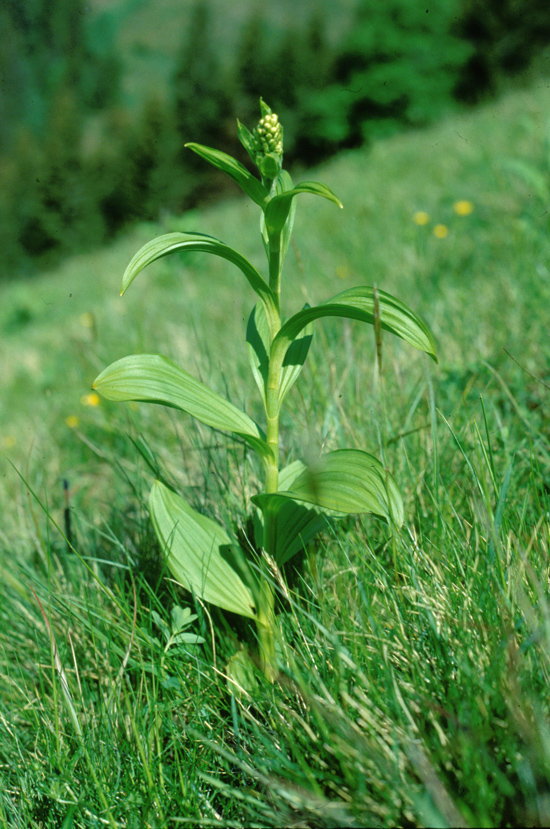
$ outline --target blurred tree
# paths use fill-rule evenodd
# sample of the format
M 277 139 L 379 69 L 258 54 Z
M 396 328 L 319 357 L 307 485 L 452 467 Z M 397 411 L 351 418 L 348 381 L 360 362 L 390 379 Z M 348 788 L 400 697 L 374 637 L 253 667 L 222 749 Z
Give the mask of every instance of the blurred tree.
M 83 98 L 89 108 L 99 110 L 115 105 L 118 99 L 121 86 L 122 70 L 122 63 L 116 41 L 117 29 L 116 15 L 105 12 L 97 15 L 87 21 L 86 30 L 86 50 L 89 56 L 83 67 L 81 85 Z
M 213 144 L 224 134 L 227 118 L 233 115 L 231 77 L 227 71 L 222 72 L 215 54 L 211 30 L 211 10 L 207 0 L 203 0 L 194 6 L 189 26 L 186 32 L 185 41 L 176 66 L 173 83 L 176 126 L 181 140 L 181 156 L 186 167 L 190 152 L 183 149 L 183 144 L 192 141 L 199 141 L 205 144 Z
M 178 169 L 177 160 L 179 145 L 172 112 L 161 99 L 153 98 L 146 102 L 140 121 L 131 135 L 127 153 L 129 161 L 126 185 L 128 201 L 127 220 L 139 217 L 156 220 L 161 209 L 176 206 L 182 197 L 181 188 L 181 178 L 177 173 Z
M 141 170 L 145 170 L 144 215 L 151 219 L 158 218 L 159 211 L 167 209 L 176 210 L 183 206 L 186 194 L 185 185 L 179 172 L 178 165 L 179 138 L 176 128 L 173 108 L 161 98 L 153 98 L 146 102 L 142 116 L 134 158 L 134 163 L 138 177 L 142 178 Z
M 0 159 L 0 248 L 5 274 L 12 268 L 20 266 L 26 256 L 38 256 L 52 247 L 52 241 L 36 220 L 41 210 L 41 202 L 39 192 L 39 184 L 43 161 L 41 151 L 29 128 L 19 127 L 14 138 L 15 153 Z
M 308 22 L 302 56 L 302 62 L 304 69 L 304 82 L 311 88 L 322 88 L 325 84 L 334 59 L 334 50 L 329 45 L 327 38 L 327 25 L 325 15 L 322 10 L 327 8 L 323 5 L 318 5 L 314 10 Z
M 88 160 L 89 175 L 95 197 L 106 228 L 106 235 L 111 236 L 120 230 L 127 222 L 136 218 L 135 205 L 132 201 L 133 193 L 130 185 L 133 175 L 133 164 L 131 155 L 135 141 L 133 128 L 129 113 L 122 109 L 113 107 L 106 113 L 104 131 L 109 136 L 109 141 L 102 141 Z
M 7 5 L 0 5 L 0 37 L 2 45 L 0 52 L 0 151 L 8 151 L 19 126 L 25 121 L 32 126 L 36 126 L 41 120 L 44 108 L 41 103 L 36 74 L 31 63 L 23 35 L 14 22 Z
M 332 52 L 326 39 L 325 4 L 318 4 L 306 23 L 294 23 L 286 27 L 281 37 L 268 47 L 269 39 L 265 37 L 266 23 L 259 10 L 255 11 L 244 29 L 238 51 L 236 65 L 236 72 L 241 99 L 238 103 L 239 119 L 253 122 L 257 119 L 259 96 L 263 97 L 278 112 L 285 125 L 285 152 L 308 159 L 309 149 L 302 131 L 302 103 L 312 91 L 323 88 L 333 59 Z
M 269 60 L 269 71 L 264 72 L 262 96 L 274 107 L 281 109 L 291 109 L 296 103 L 297 88 L 305 83 L 308 69 L 303 59 L 304 45 L 304 39 L 303 32 L 290 27 L 286 29 L 280 44 Z M 258 86 L 262 79 L 258 79 Z
M 311 4 L 311 16 L 300 6 L 285 25 L 273 28 L 276 16 L 260 0 L 249 4 L 233 64 L 219 63 L 210 2 L 196 0 L 174 70 L 171 97 L 153 99 L 132 110 L 123 110 L 117 101 L 121 70 L 116 37 L 132 11 L 143 0 L 128 0 L 89 14 L 88 0 L 0 0 L 0 211 L 0 255 L 4 263 L 65 253 L 76 246 L 102 240 L 133 220 L 157 217 L 159 210 L 188 208 L 199 195 L 220 194 L 226 178 L 201 166 L 183 144 L 194 140 L 224 149 L 249 163 L 235 139 L 234 116 L 251 126 L 257 121 L 259 96 L 278 110 L 285 125 L 285 150 L 291 159 L 311 163 L 344 147 L 357 145 L 370 137 L 430 122 L 458 100 L 472 102 L 498 89 L 508 76 L 529 66 L 531 59 L 550 42 L 550 0 L 451 0 L 426 8 L 411 0 L 349 0 L 341 18 L 337 43 L 328 22 L 335 19 L 327 0 Z
M 421 125 L 427 123 L 452 104 L 454 87 L 460 70 L 471 54 L 472 48 L 453 33 L 453 26 L 460 10 L 459 0 L 449 0 L 433 9 L 422 6 L 415 0 L 387 0 L 382 4 L 372 0 L 360 0 L 356 8 L 355 19 L 338 51 L 332 83 L 303 100 L 304 118 L 312 133 L 312 144 L 325 149 L 358 144 L 370 136 L 388 134 L 403 125 Z
M 225 183 L 223 175 L 209 169 L 204 165 L 197 165 L 196 158 L 191 151 L 185 148 L 185 143 L 194 141 L 230 152 L 235 149 L 234 128 L 235 109 L 232 76 L 226 67 L 222 68 L 218 62 L 212 37 L 212 26 L 210 4 L 205 0 L 199 0 L 194 7 L 173 78 L 173 107 L 178 145 L 177 158 L 179 170 L 180 206 L 187 206 L 199 192 L 204 199 L 209 191 L 218 189 L 221 182 Z M 172 176 L 173 183 L 178 176 Z
M 36 252 L 37 244 L 42 252 L 52 249 L 62 252 L 68 252 L 83 244 L 90 245 L 102 238 L 102 223 L 98 207 L 88 177 L 81 150 L 83 117 L 81 108 L 72 89 L 65 87 L 58 90 L 52 105 L 41 153 L 41 164 L 36 183 L 40 202 L 38 211 L 22 234 L 24 246 L 29 252 Z
M 269 55 L 266 50 L 265 35 L 265 24 L 262 12 L 256 4 L 252 13 L 243 29 L 236 54 L 235 73 L 238 90 L 238 105 L 239 119 L 243 122 L 253 122 L 257 121 L 258 103 L 259 99 L 262 95 L 269 102 L 269 88 L 280 79 L 271 70 Z
M 456 94 L 462 100 L 474 103 L 486 96 L 495 92 L 506 78 L 527 68 L 538 53 L 550 46 L 550 3 L 546 0 L 465 0 L 456 29 L 457 34 L 472 45 L 473 53 L 462 70 L 456 86 Z
M 333 75 L 333 69 L 337 56 L 334 48 L 329 43 L 327 37 L 327 24 L 323 10 L 327 7 L 321 5 L 316 7 L 309 20 L 307 27 L 300 38 L 299 61 L 297 72 L 297 87 L 295 91 L 292 144 L 291 149 L 296 157 L 311 163 L 330 152 L 328 143 L 320 143 L 314 132 L 310 116 L 310 101 L 317 96 L 329 85 Z
M 176 210 L 182 206 L 182 198 L 186 193 L 178 158 L 180 145 L 174 122 L 172 109 L 163 99 L 153 98 L 146 102 L 138 122 L 133 123 L 124 112 L 113 112 L 106 128 L 111 140 L 109 153 L 103 148 L 90 160 L 91 177 L 95 184 L 97 199 L 109 236 L 126 225 L 139 219 L 156 220 L 163 209 Z
M 284 144 L 287 155 L 292 152 L 296 134 L 297 119 L 296 104 L 298 91 L 305 78 L 305 67 L 302 61 L 303 33 L 289 27 L 271 54 L 263 56 L 263 62 L 255 69 L 258 73 L 255 77 L 251 66 L 249 70 L 253 76 L 248 89 L 262 88 L 261 96 L 278 114 L 284 126 Z M 249 121 L 254 124 L 258 119 L 258 95 L 254 99 L 251 95 L 247 100 L 250 110 Z M 262 66 L 269 64 L 269 69 L 263 69 Z
M 6 84 L 6 69 L 11 65 L 13 77 L 15 67 L 24 80 L 24 87 L 20 84 L 19 107 L 15 117 L 18 123 L 26 123 L 38 131 L 44 129 L 50 104 L 61 87 L 73 89 L 83 107 L 100 108 L 112 101 L 118 90 L 120 71 L 120 65 L 114 52 L 106 47 L 110 39 L 97 37 L 97 27 L 87 27 L 87 3 L 83 0 L 2 0 L 0 11 L 0 31 L 2 35 L 3 51 L 7 50 L 7 54 L 0 58 L 0 70 L 3 80 L 4 94 L 13 94 Z M 92 30 L 96 32 L 95 38 L 89 36 Z

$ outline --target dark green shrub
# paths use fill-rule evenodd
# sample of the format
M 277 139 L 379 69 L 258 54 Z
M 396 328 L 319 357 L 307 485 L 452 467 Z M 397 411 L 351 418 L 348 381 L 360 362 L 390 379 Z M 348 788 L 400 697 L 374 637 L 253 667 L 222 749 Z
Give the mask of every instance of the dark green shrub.
M 414 0 L 389 0 L 382 4 L 372 0 L 361 0 L 357 5 L 354 21 L 340 48 L 332 70 L 332 82 L 312 94 L 302 93 L 300 103 L 303 124 L 312 136 L 312 144 L 324 149 L 355 145 L 372 136 L 390 133 L 403 125 L 419 126 L 428 123 L 452 105 L 454 88 L 460 71 L 472 53 L 471 47 L 453 33 L 453 27 L 461 9 L 458 0 L 452 0 L 435 8 L 427 8 Z
M 257 107 L 257 102 L 262 95 L 267 97 L 268 93 L 263 83 L 269 84 L 271 79 L 276 85 L 279 79 L 270 71 L 269 56 L 266 50 L 266 41 L 265 32 L 266 26 L 264 18 L 260 11 L 256 8 L 244 28 L 240 41 L 236 57 L 235 73 L 238 90 L 238 111 L 242 113 L 241 121 L 251 120 L 252 114 Z
M 118 98 L 122 65 L 118 47 L 120 30 L 132 12 L 126 9 L 89 12 L 83 0 L 6 0 L 0 6 L 0 80 L 0 208 L 4 217 L 0 229 L 0 255 L 5 273 L 32 268 L 32 261 L 67 254 L 78 244 L 94 245 L 138 218 L 155 219 L 164 208 L 175 211 L 192 207 L 200 191 L 202 199 L 221 194 L 225 185 L 220 173 L 199 169 L 183 142 L 197 137 L 243 159 L 234 140 L 234 114 L 240 111 L 242 120 L 253 120 L 260 94 L 274 106 L 285 123 L 285 146 L 288 161 L 311 164 L 334 152 L 407 127 L 425 125 L 459 103 L 472 103 L 498 90 L 512 74 L 523 71 L 550 41 L 550 7 L 547 0 L 452 0 L 427 8 L 412 0 L 351 0 L 340 14 L 325 0 L 308 8 L 288 2 L 274 8 L 259 4 L 239 5 L 242 28 L 233 53 L 220 50 L 219 25 L 207 0 L 196 2 L 183 31 L 181 51 L 173 67 L 171 88 L 154 99 L 123 108 Z
M 473 103 L 496 91 L 509 76 L 525 70 L 542 50 L 550 46 L 550 6 L 547 0 L 465 0 L 462 13 L 456 27 L 457 34 L 472 45 L 473 52 L 462 70 L 456 89 L 457 97 Z
M 178 160 L 179 143 L 172 110 L 168 104 L 157 98 L 153 98 L 146 102 L 138 124 L 129 133 L 126 138 L 126 162 L 119 177 L 118 194 L 123 203 L 120 212 L 120 218 L 123 224 L 140 218 L 151 220 L 158 218 L 159 210 L 177 206 L 186 187 L 181 175 Z
M 190 23 L 185 32 L 185 38 L 173 77 L 173 95 L 176 126 L 180 139 L 181 155 L 186 166 L 190 154 L 182 148 L 185 142 L 206 134 L 208 144 L 213 143 L 228 130 L 227 118 L 234 122 L 233 93 L 231 87 L 231 75 L 224 66 L 223 72 L 217 58 L 211 36 L 211 13 L 209 4 L 205 1 L 195 4 Z
M 42 156 L 42 169 L 37 183 L 40 202 L 40 210 L 36 218 L 40 226 L 40 232 L 52 241 L 50 247 L 64 253 L 72 251 L 79 245 L 89 246 L 103 237 L 103 227 L 97 204 L 89 181 L 82 150 L 83 118 L 81 110 L 72 90 L 66 88 L 59 91 L 54 100 L 47 126 Z M 28 242 L 32 246 L 32 237 Z

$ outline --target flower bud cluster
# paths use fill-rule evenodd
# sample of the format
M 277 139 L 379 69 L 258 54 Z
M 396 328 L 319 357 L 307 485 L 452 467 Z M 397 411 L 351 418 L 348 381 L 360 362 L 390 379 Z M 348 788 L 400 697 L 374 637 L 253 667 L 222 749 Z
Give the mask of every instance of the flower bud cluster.
M 277 113 L 270 113 L 261 118 L 253 133 L 256 144 L 257 155 L 262 156 L 270 153 L 283 154 L 283 131 L 278 119 Z

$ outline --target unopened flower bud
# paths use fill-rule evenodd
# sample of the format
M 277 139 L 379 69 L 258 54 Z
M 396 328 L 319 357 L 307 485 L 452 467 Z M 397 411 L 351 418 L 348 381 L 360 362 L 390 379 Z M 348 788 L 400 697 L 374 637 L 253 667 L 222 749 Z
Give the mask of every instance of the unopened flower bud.
M 276 113 L 268 113 L 262 117 L 253 132 L 253 136 L 256 146 L 256 165 L 261 166 L 263 160 L 266 155 L 271 154 L 282 155 L 283 151 L 283 131 Z

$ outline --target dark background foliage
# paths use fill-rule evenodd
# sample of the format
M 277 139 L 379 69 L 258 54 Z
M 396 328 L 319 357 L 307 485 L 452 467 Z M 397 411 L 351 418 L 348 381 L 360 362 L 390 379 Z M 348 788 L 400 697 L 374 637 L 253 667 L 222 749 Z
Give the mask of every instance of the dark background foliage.
M 277 4 L 277 18 L 269 7 L 245 0 L 227 6 L 213 2 L 152 4 L 151 0 L 121 0 L 108 4 L 75 0 L 2 0 L 0 8 L 0 246 L 3 278 L 36 271 L 75 250 L 98 245 L 136 219 L 155 219 L 165 211 L 178 212 L 224 193 L 224 179 L 199 165 L 183 144 L 194 140 L 224 149 L 247 161 L 235 140 L 235 116 L 251 126 L 257 121 L 259 95 L 278 111 L 284 123 L 287 161 L 307 165 L 344 149 L 398 130 L 425 125 L 457 106 L 472 105 L 495 93 L 523 72 L 544 71 L 550 52 L 550 7 L 547 0 L 451 0 L 422 6 L 415 0 L 351 0 Z M 159 68 L 158 76 L 131 71 L 138 62 Z M 147 43 L 148 26 L 158 33 L 157 47 Z M 178 38 L 177 48 L 162 47 Z

